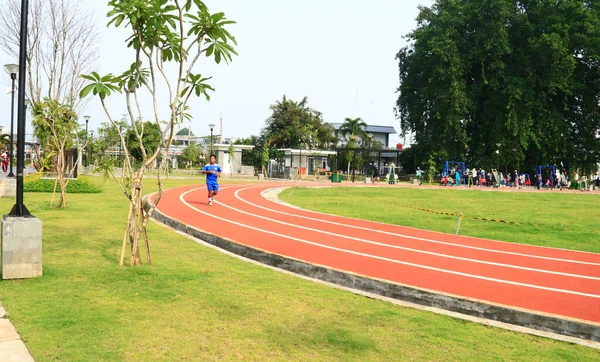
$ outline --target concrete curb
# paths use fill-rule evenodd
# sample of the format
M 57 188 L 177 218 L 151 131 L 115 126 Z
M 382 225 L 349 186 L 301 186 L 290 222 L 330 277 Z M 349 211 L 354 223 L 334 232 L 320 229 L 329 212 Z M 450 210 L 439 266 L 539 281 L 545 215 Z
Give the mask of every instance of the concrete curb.
M 7 318 L 5 309 L 0 305 L 0 360 L 3 362 L 33 362 L 34 360 L 13 325 Z
M 599 348 L 596 342 L 600 342 L 600 325 L 590 324 L 581 321 L 565 319 L 549 315 L 540 314 L 530 311 L 516 309 L 494 304 L 447 295 L 387 281 L 374 279 L 344 271 L 336 270 L 322 266 L 313 264 L 239 244 L 231 240 L 213 235 L 183 223 L 161 213 L 157 208 L 151 216 L 154 220 L 182 233 L 203 241 L 218 248 L 242 257 L 256 261 L 262 264 L 306 277 L 348 288 L 429 308 L 434 308 L 494 322 L 522 327 L 544 333 L 545 337 L 553 338 L 551 334 L 577 339 L 568 342 Z

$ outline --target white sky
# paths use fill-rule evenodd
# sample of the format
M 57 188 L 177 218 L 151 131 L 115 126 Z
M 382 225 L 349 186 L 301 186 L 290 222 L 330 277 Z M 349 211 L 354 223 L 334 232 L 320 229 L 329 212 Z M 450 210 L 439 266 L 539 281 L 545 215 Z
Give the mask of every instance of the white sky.
M 217 89 L 209 102 L 197 98 L 192 105 L 192 130 L 196 135 L 209 134 L 208 123 L 216 123 L 218 134 L 219 114 L 224 114 L 224 137 L 243 137 L 259 133 L 270 113 L 269 106 L 285 94 L 296 101 L 307 95 L 310 106 L 322 112 L 326 122 L 341 122 L 344 118 L 358 116 L 370 124 L 389 125 L 400 131 L 393 109 L 397 96 L 395 92 L 398 85 L 398 68 L 395 55 L 405 42 L 402 36 L 414 29 L 419 4 L 430 6 L 433 0 L 373 0 L 369 2 L 354 0 L 307 0 L 301 1 L 279 0 L 206 0 L 211 12 L 223 11 L 228 18 L 238 22 L 229 29 L 237 39 L 239 56 L 229 65 L 215 66 L 204 57 L 195 71 L 215 78 L 210 83 Z M 80 0 L 94 12 L 101 37 L 99 48 L 98 71 L 102 74 L 110 73 L 119 74 L 133 62 L 133 51 L 126 48 L 124 42 L 128 35 L 124 29 L 106 28 L 107 1 L 93 0 Z M 83 115 L 91 115 L 90 130 L 107 120 L 97 99 L 92 99 Z M 0 95 L 0 108 L 4 125 L 10 125 L 10 95 L 3 91 Z M 122 95 L 111 96 L 110 105 L 113 116 L 122 114 L 125 110 Z M 15 60 L 0 52 L 1 65 Z M 9 88 L 10 77 L 3 75 L 4 90 Z M 401 141 L 398 136 L 392 136 L 392 144 Z

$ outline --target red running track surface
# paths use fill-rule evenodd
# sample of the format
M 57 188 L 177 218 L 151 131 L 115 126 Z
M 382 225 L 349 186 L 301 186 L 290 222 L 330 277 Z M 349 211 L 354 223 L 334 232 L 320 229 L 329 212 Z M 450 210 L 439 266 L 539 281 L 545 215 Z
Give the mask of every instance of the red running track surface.
M 262 192 L 282 184 L 247 184 L 223 187 L 213 206 L 208 206 L 205 186 L 186 187 L 165 191 L 158 208 L 161 213 L 206 232 L 232 240 L 238 243 L 288 257 L 357 274 L 460 297 L 594 323 L 600 323 L 600 254 L 588 253 L 516 244 L 426 231 L 410 228 L 342 217 L 293 208 L 264 198 Z

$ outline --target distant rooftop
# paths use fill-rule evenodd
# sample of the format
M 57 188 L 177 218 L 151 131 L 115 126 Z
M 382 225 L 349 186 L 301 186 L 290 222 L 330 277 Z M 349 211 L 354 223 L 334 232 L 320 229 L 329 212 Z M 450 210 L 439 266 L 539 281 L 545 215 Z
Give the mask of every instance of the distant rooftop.
M 368 125 L 367 124 L 365 131 L 368 133 L 378 133 L 391 134 L 395 134 L 397 133 L 394 128 L 394 127 L 390 126 Z M 329 123 L 337 130 L 341 129 L 342 123 Z

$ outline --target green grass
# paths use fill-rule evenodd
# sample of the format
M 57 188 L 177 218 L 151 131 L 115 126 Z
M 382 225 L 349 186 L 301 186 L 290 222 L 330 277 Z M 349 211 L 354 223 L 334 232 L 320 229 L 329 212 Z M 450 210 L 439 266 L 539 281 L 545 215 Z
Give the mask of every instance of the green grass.
M 296 188 L 293 192 L 287 189 L 279 196 L 282 200 L 310 210 L 375 221 L 447 233 L 456 233 L 458 218 L 419 210 L 414 207 L 433 211 L 450 213 L 458 215 L 462 212 L 465 217 L 461 223 L 460 234 L 464 235 L 511 242 L 592 252 L 600 253 L 600 242 L 598 242 L 598 230 L 600 223 L 600 195 L 587 193 L 513 192 L 488 192 L 473 190 L 448 189 L 382 188 L 345 188 Z M 468 218 L 475 217 L 516 222 L 519 225 L 476 220 Z
M 403 360 L 452 361 L 478 360 L 513 361 L 585 361 L 600 360 L 600 351 L 489 327 L 369 299 L 247 263 L 196 243 L 154 224 L 149 229 L 154 264 L 134 268 L 117 266 L 124 222 L 127 211 L 123 197 L 112 183 L 101 194 L 72 194 L 68 210 L 49 209 L 50 194 L 26 194 L 26 206 L 44 222 L 44 277 L 18 281 L 0 281 L 0 299 L 36 361 L 121 361 L 230 360 L 251 361 L 274 360 L 315 360 L 380 361 Z M 168 180 L 166 186 L 171 187 L 194 183 L 190 180 Z M 15 201 L 1 198 L 0 207 L 8 210 Z M 303 190 L 297 190 L 299 196 L 305 195 Z

